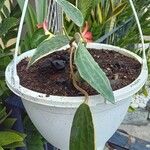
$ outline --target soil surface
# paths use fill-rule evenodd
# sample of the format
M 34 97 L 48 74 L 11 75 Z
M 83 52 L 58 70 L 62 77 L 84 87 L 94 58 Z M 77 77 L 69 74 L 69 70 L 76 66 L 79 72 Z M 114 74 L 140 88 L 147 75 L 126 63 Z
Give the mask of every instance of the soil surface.
M 56 52 L 45 57 L 40 60 L 28 69 L 27 68 L 28 61 L 29 59 L 27 58 L 23 60 L 19 63 L 17 67 L 18 71 L 18 74 L 20 78 L 21 85 L 27 88 L 37 92 L 44 93 L 48 95 L 70 96 L 77 96 L 82 95 L 79 91 L 75 89 L 70 78 L 69 57 L 69 53 L 66 49 L 65 51 Z M 119 53 L 113 51 L 99 50 L 89 49 L 89 51 L 95 60 L 103 70 L 106 74 L 110 81 L 113 90 L 116 90 L 121 88 L 129 84 L 137 78 L 140 73 L 141 69 L 141 64 L 136 60 L 132 58 L 130 58 Z M 98 94 L 91 86 L 84 81 L 82 79 L 81 82 L 77 84 L 89 93 L 89 95 L 93 95 Z

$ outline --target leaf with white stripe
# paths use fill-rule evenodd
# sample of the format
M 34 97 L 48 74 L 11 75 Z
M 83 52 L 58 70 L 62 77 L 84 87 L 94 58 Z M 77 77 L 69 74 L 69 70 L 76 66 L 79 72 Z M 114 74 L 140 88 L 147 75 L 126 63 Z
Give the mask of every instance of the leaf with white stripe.
M 64 46 L 66 46 L 69 42 L 68 38 L 64 35 L 57 35 L 57 36 L 50 38 L 52 39 L 46 40 L 39 45 L 36 50 L 29 63 L 28 66 L 30 66 L 40 59 L 56 51 L 57 51 Z
M 66 14 L 74 23 L 80 27 L 84 24 L 83 23 L 84 19 L 82 14 L 79 9 L 69 2 L 65 0 L 57 0 L 56 2 L 58 3 Z
M 107 77 L 100 67 L 99 66 L 95 61 L 91 55 L 82 43 L 80 42 L 77 49 L 74 57 L 75 63 L 79 72 L 81 77 L 88 83 L 97 91 L 107 100 L 113 103 L 114 103 L 114 97 L 112 89 L 110 85 L 110 83 Z

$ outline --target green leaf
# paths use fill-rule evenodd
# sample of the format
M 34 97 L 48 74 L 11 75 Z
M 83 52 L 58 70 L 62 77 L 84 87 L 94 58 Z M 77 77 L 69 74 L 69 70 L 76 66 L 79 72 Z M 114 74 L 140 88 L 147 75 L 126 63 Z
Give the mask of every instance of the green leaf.
M 98 3 L 97 7 L 97 11 L 99 23 L 102 24 L 103 22 L 102 10 L 100 5 Z
M 1 58 L 8 56 L 12 56 L 13 54 L 13 52 L 8 52 L 10 53 L 5 53 L 0 55 L 0 59 Z
M 6 0 L 0 0 L 0 12 L 3 7 Z
M 7 115 L 6 111 L 6 107 L 5 107 L 1 109 L 0 112 L 0 119 L 1 119 Z
M 36 28 L 37 20 L 34 9 L 33 9 L 31 5 L 28 5 L 28 9 L 26 13 L 25 20 L 25 21 L 28 31 L 30 38 L 34 32 Z M 24 2 L 26 0 L 17 0 L 18 3 L 21 9 L 22 10 L 23 10 Z
M 14 118 L 7 118 L 7 120 L 6 118 L 2 124 L 2 126 L 6 129 L 11 129 L 14 124 L 16 121 L 16 119 Z
M 71 130 L 69 150 L 95 150 L 95 146 L 94 131 L 94 127 L 93 123 L 92 116 L 89 106 L 86 104 L 84 103 L 80 105 L 75 114 L 73 121 Z
M 14 142 L 14 143 L 6 145 L 7 146 L 3 146 L 4 148 L 9 149 L 22 147 L 26 147 L 25 146 L 24 142 Z
M 56 51 L 62 47 L 68 44 L 69 42 L 68 38 L 66 36 L 62 35 L 57 35 L 57 36 L 50 38 L 52 39 L 46 40 L 39 45 L 31 59 L 29 63 L 29 67 L 30 66 L 37 61 L 42 58 Z
M 8 18 L 10 15 L 10 13 L 8 7 L 4 5 L 3 7 L 3 11 L 6 17 Z
M 128 112 L 130 112 L 131 113 L 136 111 L 136 109 L 130 106 L 129 105 Z
M 113 12 L 112 13 L 112 14 L 107 17 L 107 21 L 108 21 L 112 18 L 117 16 L 124 10 L 127 5 L 127 3 L 122 3 L 120 4 L 114 8 Z
M 48 4 L 47 0 L 35 0 L 36 9 L 37 19 L 38 23 L 42 23 L 46 17 L 47 10 Z
M 45 35 L 45 33 L 43 29 L 38 29 L 40 30 L 36 30 L 33 35 L 31 39 L 32 42 L 31 43 L 32 50 L 34 48 L 37 48 L 41 42 L 42 42 L 47 39 L 49 35 Z
M 148 96 L 148 92 L 145 85 L 142 87 L 142 92 L 146 98 Z
M 69 17 L 74 23 L 80 27 L 83 25 L 84 18 L 83 18 L 82 14 L 79 9 L 69 2 L 65 0 L 57 0 L 57 3 L 61 6 L 63 10 L 66 14 L 68 17 L 69 15 Z
M 6 131 L 1 131 L 0 134 L 0 145 L 3 146 L 14 143 L 15 142 L 19 142 L 23 141 L 23 138 L 17 134 L 12 132 Z
M 1 147 L 0 145 L 0 150 L 5 150 Z
M 83 79 L 88 83 L 97 91 L 107 100 L 113 103 L 114 103 L 114 97 L 112 89 L 110 85 L 110 83 L 107 77 L 100 67 L 99 66 L 95 61 L 91 55 L 82 43 L 80 42 L 76 51 L 75 56 L 75 63 L 80 74 Z
M 13 27 L 17 25 L 18 21 L 16 18 L 11 17 L 9 18 L 5 18 L 0 26 L 0 37 L 5 34 Z
M 9 113 L 3 116 L 2 117 L 1 119 L 0 117 L 0 124 L 2 124 L 11 113 L 13 111 L 9 111 Z M 4 89 L 3 91 L 5 91 Z
M 78 7 L 82 14 L 85 19 L 86 17 L 87 16 L 91 13 L 91 10 L 93 6 L 93 0 L 78 0 Z

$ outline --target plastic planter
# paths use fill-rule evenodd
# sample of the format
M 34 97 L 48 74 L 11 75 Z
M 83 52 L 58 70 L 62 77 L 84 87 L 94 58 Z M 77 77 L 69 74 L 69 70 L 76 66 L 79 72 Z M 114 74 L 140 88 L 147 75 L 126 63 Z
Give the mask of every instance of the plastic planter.
M 37 128 L 46 140 L 56 147 L 62 150 L 69 150 L 69 141 L 71 126 L 73 119 L 74 114 L 77 108 L 83 101 L 84 97 L 73 97 L 53 96 L 51 95 L 48 97 L 44 94 L 32 91 L 23 87 L 19 84 L 12 82 L 13 74 L 12 75 L 13 69 L 13 62 L 8 65 L 6 72 L 6 81 L 9 88 L 16 94 L 21 97 L 26 110 L 29 116 Z M 129 85 L 125 87 L 118 90 L 114 91 L 114 93 L 116 104 L 105 103 L 103 97 L 99 95 L 90 96 L 90 105 L 93 117 L 94 124 L 95 128 L 95 132 L 96 146 L 97 150 L 103 150 L 104 146 L 108 139 L 112 136 L 119 126 L 123 119 L 126 113 L 132 97 L 144 84 L 146 82 L 148 73 L 145 65 L 142 65 L 141 73 L 137 79 Z M 103 49 L 109 50 L 113 50 L 128 56 L 137 59 L 140 63 L 144 63 L 140 57 L 133 53 L 121 48 L 104 44 L 92 43 L 87 45 L 88 48 Z M 29 52 L 24 53 L 17 57 L 17 62 L 16 64 L 20 62 L 24 58 L 32 56 L 34 50 L 27 51 Z

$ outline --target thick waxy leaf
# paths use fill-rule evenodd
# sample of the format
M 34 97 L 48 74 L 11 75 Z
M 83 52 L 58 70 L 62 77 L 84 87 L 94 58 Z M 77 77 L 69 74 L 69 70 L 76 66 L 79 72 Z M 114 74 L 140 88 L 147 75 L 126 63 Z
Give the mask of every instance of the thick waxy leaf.
M 75 63 L 80 74 L 83 79 L 88 83 L 96 90 L 101 94 L 103 95 L 105 99 L 113 103 L 114 101 L 114 97 L 112 89 L 110 85 L 110 83 L 107 77 L 100 67 L 99 66 L 95 61 L 91 55 L 82 43 L 80 42 L 76 51 L 75 56 Z
M 47 55 L 56 51 L 62 47 L 68 44 L 69 42 L 68 38 L 66 36 L 62 35 L 57 35 L 59 36 L 52 37 L 52 38 L 41 43 L 39 46 L 36 50 L 34 54 L 29 63 L 29 67 L 30 66 L 38 60 L 44 57 L 44 56 L 48 56 Z
M 70 146 L 69 150 L 95 150 L 95 146 L 94 131 L 94 127 L 92 119 L 92 115 L 89 106 L 86 104 L 84 103 L 80 105 L 75 114 L 72 125 L 70 139 Z
M 23 138 L 19 135 L 15 133 L 7 131 L 1 131 L 0 134 L 0 146 L 3 146 L 14 143 L 15 142 L 19 142 L 23 141 Z
M 74 5 L 69 2 L 65 0 L 57 0 L 57 3 L 61 6 L 63 10 L 66 14 L 74 23 L 80 27 L 83 25 L 83 19 L 84 21 L 82 14 L 79 9 L 74 6 Z

